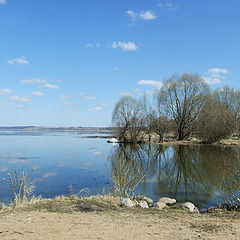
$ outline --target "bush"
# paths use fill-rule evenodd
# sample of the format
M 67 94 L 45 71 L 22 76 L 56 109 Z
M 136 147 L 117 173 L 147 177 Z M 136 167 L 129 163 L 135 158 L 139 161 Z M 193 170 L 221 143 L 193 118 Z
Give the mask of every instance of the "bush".
M 198 136 L 203 142 L 208 143 L 214 143 L 223 139 L 226 138 L 230 137 L 233 133 L 235 129 L 236 124 L 236 120 L 233 111 L 225 107 L 224 105 L 220 104 L 210 104 L 212 105 L 207 105 L 200 114 L 198 120 Z

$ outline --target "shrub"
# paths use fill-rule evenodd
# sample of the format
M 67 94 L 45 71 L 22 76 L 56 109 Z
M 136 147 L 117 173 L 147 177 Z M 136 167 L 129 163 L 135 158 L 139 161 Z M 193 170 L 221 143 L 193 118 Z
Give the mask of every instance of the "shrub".
M 224 105 L 220 104 L 210 104 L 212 105 L 207 105 L 200 114 L 198 120 L 198 136 L 203 142 L 208 143 L 213 143 L 219 141 L 232 135 L 235 129 L 236 121 L 233 111 L 225 107 Z

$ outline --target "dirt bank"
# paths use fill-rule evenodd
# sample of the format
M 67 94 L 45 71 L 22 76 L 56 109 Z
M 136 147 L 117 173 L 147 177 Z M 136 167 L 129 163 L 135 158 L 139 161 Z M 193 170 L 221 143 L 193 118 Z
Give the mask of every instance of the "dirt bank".
M 118 239 L 152 239 L 234 239 L 240 239 L 240 212 L 224 212 L 212 214 L 191 214 L 185 211 L 172 209 L 166 210 L 128 209 L 119 207 L 117 201 L 111 198 L 103 199 L 99 198 L 80 200 L 78 199 L 60 198 L 53 200 L 43 200 L 17 209 L 7 208 L 0 211 L 0 240 L 21 239 L 45 239 Z

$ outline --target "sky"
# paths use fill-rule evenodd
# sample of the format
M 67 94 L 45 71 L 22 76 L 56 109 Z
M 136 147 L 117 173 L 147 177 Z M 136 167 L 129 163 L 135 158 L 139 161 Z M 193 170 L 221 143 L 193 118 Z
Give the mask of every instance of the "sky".
M 171 0 L 167 1 L 155 0 L 44 0 L 0 0 L 0 126 L 22 126 L 26 125 L 43 126 L 88 126 L 95 127 L 110 126 L 112 113 L 115 103 L 125 94 L 138 97 L 145 93 L 150 96 L 155 88 L 160 88 L 163 81 L 175 73 L 181 74 L 185 72 L 196 73 L 203 77 L 212 89 L 220 88 L 226 85 L 235 88 L 240 88 L 240 0 Z

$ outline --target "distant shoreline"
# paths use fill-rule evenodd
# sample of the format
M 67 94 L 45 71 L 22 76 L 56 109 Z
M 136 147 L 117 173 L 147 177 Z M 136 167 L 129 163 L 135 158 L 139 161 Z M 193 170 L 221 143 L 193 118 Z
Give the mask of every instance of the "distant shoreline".
M 8 130 L 21 131 L 60 131 L 79 132 L 91 132 L 98 133 L 107 132 L 112 133 L 114 130 L 114 128 L 110 127 L 50 127 L 32 126 L 15 126 L 11 127 L 0 127 L 0 131 Z

